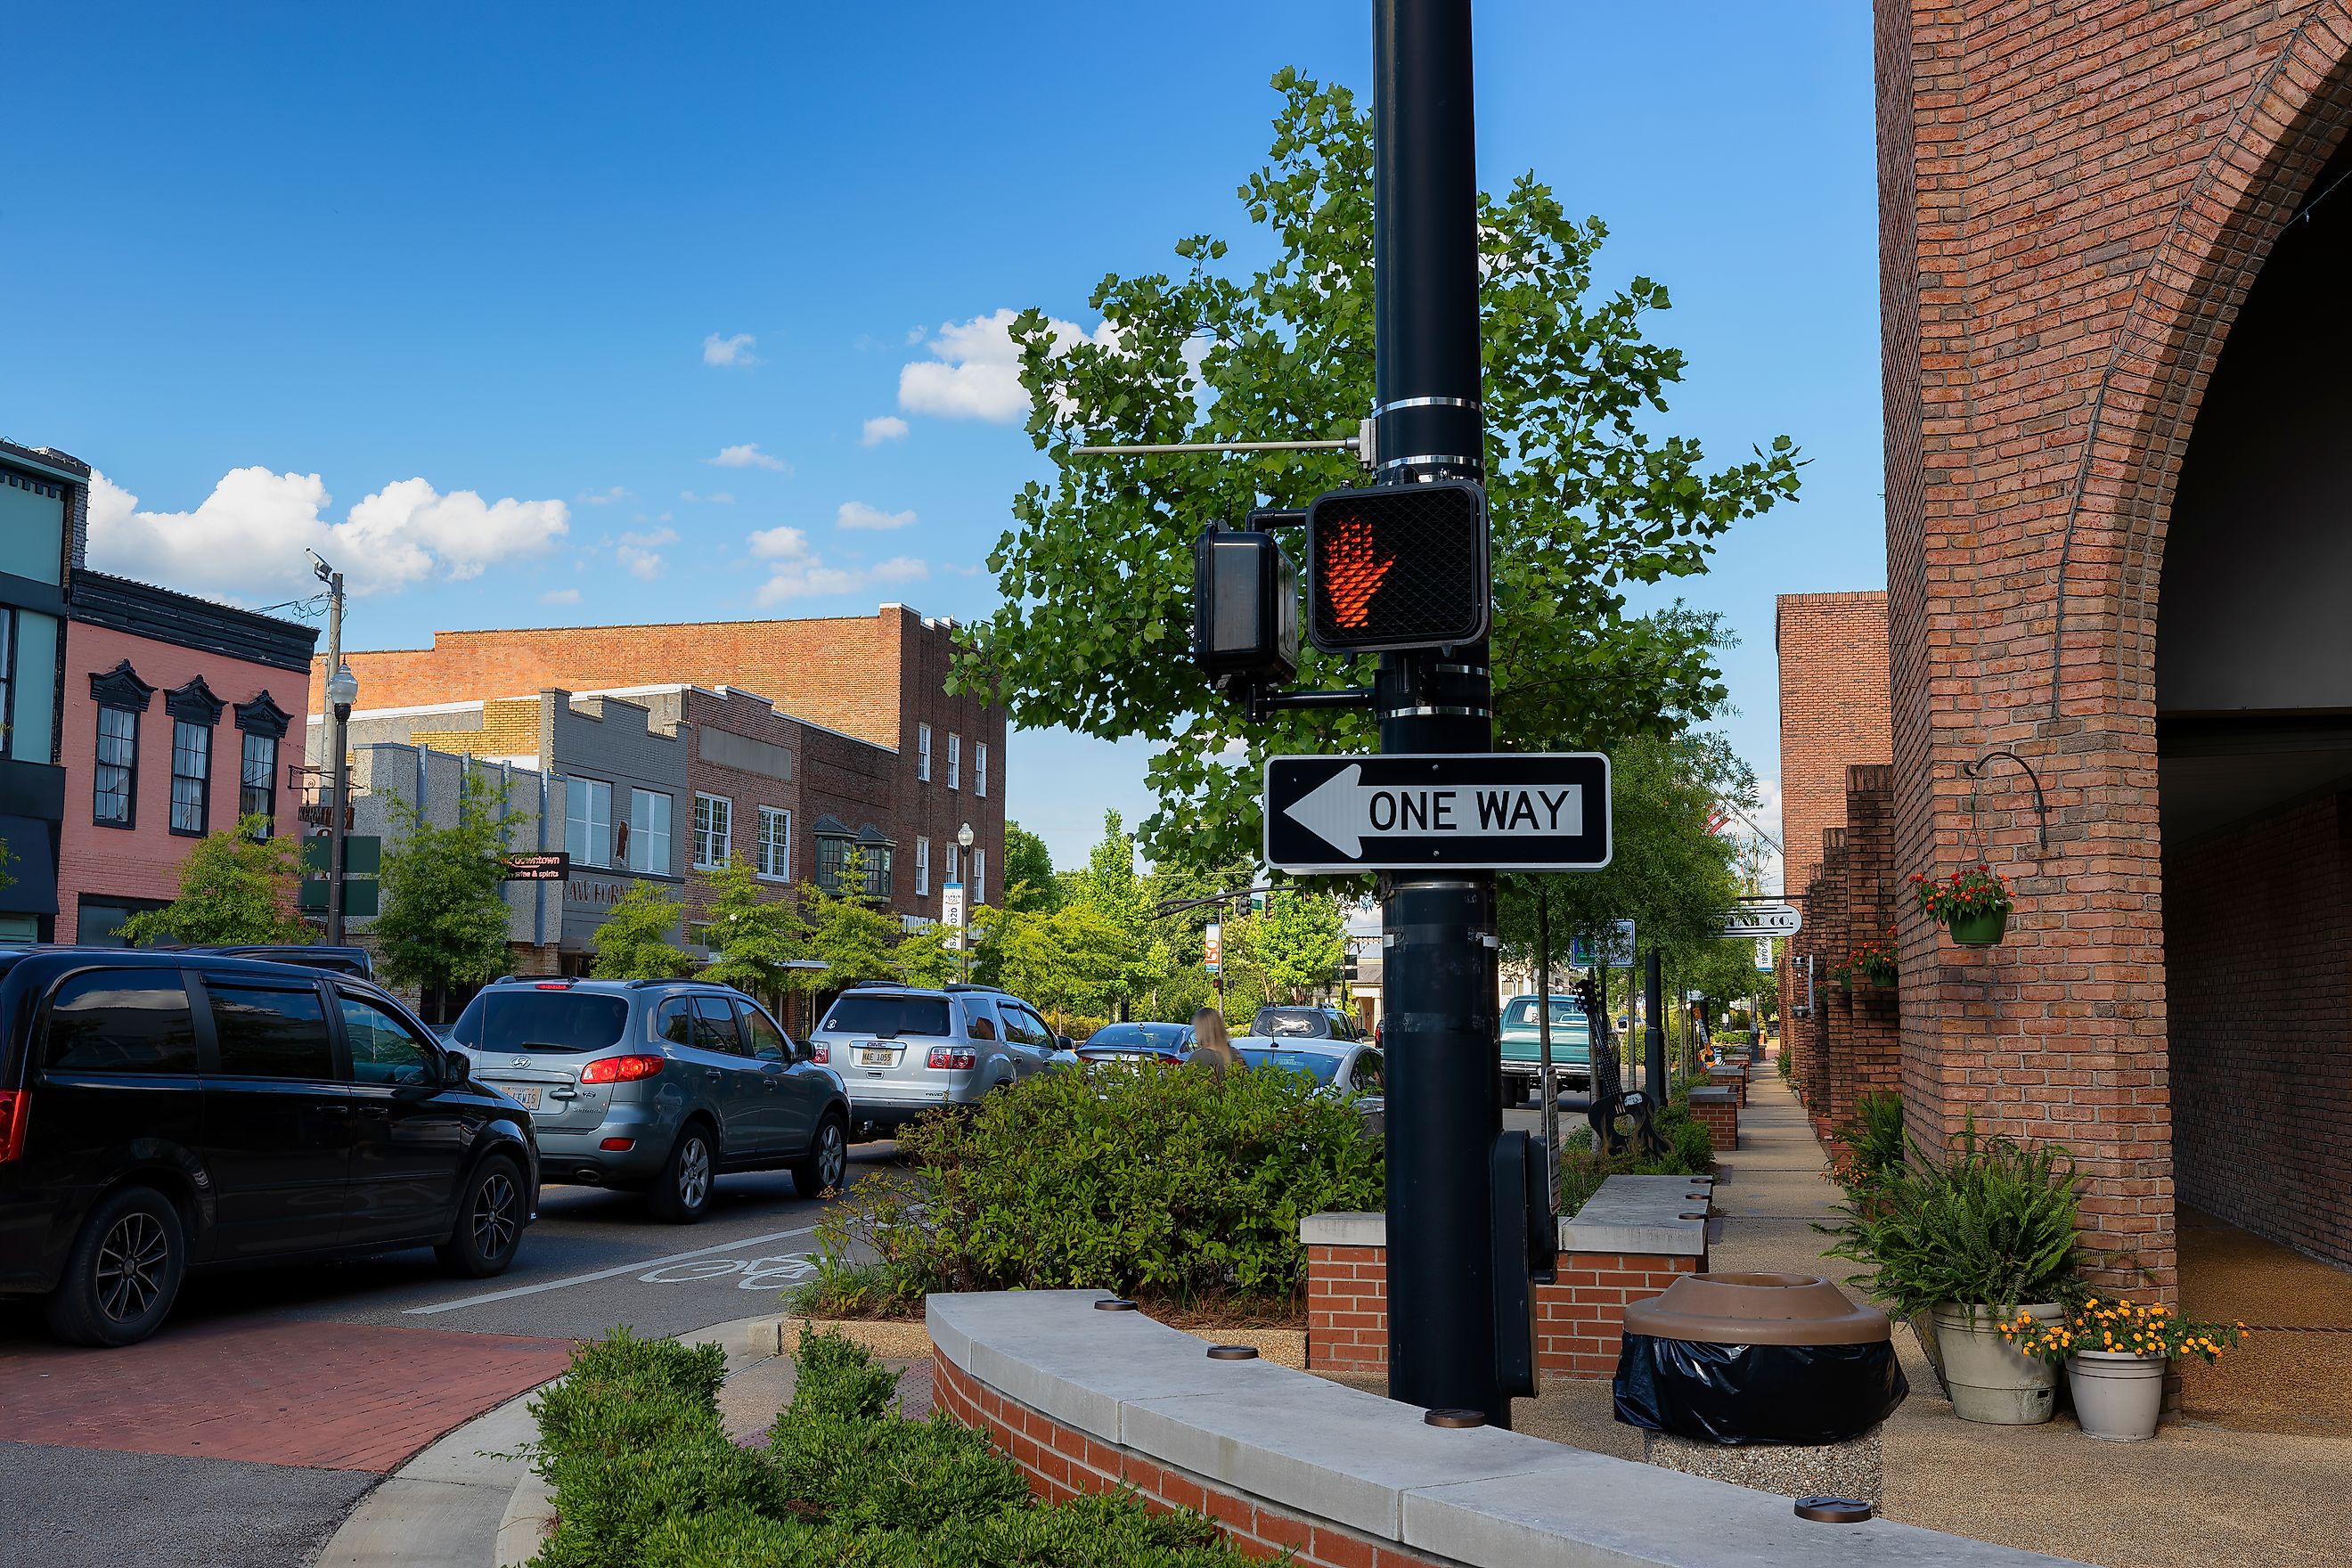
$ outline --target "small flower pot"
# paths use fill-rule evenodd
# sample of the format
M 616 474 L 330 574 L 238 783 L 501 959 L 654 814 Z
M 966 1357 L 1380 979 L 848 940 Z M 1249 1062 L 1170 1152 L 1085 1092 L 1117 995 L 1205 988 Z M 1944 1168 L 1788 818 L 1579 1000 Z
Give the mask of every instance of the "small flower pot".
M 2058 1368 L 2053 1363 L 2019 1352 L 2000 1333 L 1997 1313 L 1988 1307 L 1944 1303 L 1930 1310 L 1941 1361 L 1940 1370 L 1956 1415 L 1963 1420 L 1996 1425 L 2032 1425 L 2049 1421 L 2053 1414 Z M 2063 1317 L 2063 1308 L 2050 1302 L 2021 1308 L 2037 1321 L 2054 1321 Z
M 2008 910 L 1996 910 L 1952 916 L 1948 927 L 1955 942 L 1962 945 L 1999 945 L 2004 939 Z
M 2111 1441 L 2139 1441 L 2153 1438 L 2158 1423 L 2168 1358 L 2163 1355 L 2131 1352 L 2083 1352 L 2065 1362 L 2073 1403 L 2085 1436 Z

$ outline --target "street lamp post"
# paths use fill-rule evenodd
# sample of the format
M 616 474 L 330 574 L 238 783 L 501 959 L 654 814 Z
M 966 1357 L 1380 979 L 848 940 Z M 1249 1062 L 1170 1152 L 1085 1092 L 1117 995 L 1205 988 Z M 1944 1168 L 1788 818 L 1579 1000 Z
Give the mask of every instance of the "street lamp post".
M 349 772 L 346 763 L 347 724 L 357 697 L 358 682 L 347 664 L 339 663 L 325 689 L 333 719 L 329 763 L 332 780 L 330 834 L 327 942 L 331 947 L 344 942 L 344 914 L 346 830 Z
M 956 837 L 961 851 L 958 868 L 959 881 L 963 884 L 964 896 L 958 901 L 961 924 L 959 945 L 963 980 L 969 984 L 971 976 L 970 921 L 971 889 L 969 880 L 971 850 L 976 836 L 968 822 L 960 826 Z

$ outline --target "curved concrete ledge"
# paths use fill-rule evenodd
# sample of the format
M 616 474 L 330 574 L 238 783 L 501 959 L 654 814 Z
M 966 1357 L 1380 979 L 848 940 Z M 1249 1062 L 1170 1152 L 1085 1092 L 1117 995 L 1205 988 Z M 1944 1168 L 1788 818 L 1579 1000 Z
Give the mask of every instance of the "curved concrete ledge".
M 940 1368 L 939 1408 L 996 1436 L 1049 1498 L 1131 1485 L 1149 1500 L 1207 1511 L 1247 1546 L 1294 1549 L 1301 1563 L 1339 1568 L 1371 1561 L 1445 1568 L 1514 1568 L 1536 1563 L 1612 1568 L 2011 1568 L 2062 1561 L 1879 1520 L 1854 1526 L 1800 1521 L 1787 1499 L 1491 1429 L 1433 1429 L 1412 1407 L 1263 1362 L 1210 1362 L 1198 1341 L 1135 1313 L 1094 1311 L 1095 1290 L 931 1296 L 926 1314 Z

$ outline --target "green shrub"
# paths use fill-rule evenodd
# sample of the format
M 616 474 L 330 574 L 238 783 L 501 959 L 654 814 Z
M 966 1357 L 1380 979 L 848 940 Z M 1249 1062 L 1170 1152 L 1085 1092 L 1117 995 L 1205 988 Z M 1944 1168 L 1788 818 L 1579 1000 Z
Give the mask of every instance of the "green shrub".
M 2005 1135 L 1979 1140 L 1970 1121 L 1939 1168 L 1909 1139 L 1905 1159 L 1868 1189 L 1853 1191 L 1840 1207 L 1841 1223 L 1815 1228 L 1841 1238 L 1826 1254 L 1866 1266 L 1850 1279 L 1898 1317 L 1909 1317 L 1944 1301 L 1988 1306 L 2006 1312 L 2023 1303 L 2072 1302 L 2080 1293 L 2077 1254 L 2077 1178 L 2070 1154 L 2059 1145 L 2023 1146 Z
M 1643 1156 L 1636 1143 L 1613 1158 L 1597 1154 L 1589 1125 L 1563 1134 L 1558 1212 L 1571 1216 L 1596 1194 L 1609 1175 L 1708 1174 L 1715 1169 L 1711 1132 L 1689 1113 L 1688 1084 L 1677 1089 L 1658 1115 L 1656 1126 L 1668 1149 L 1662 1157 Z
M 1859 1097 L 1853 1117 L 1834 1129 L 1832 1136 L 1850 1152 L 1833 1168 L 1832 1176 L 1851 1192 L 1877 1187 L 1902 1167 L 1906 1157 L 1906 1135 L 1901 1095 L 1893 1091 L 1871 1091 Z
M 929 1291 L 1094 1287 L 1180 1306 L 1215 1300 L 1286 1311 L 1295 1306 L 1304 1278 L 1298 1221 L 1317 1212 L 1384 1207 L 1381 1144 L 1365 1136 L 1358 1111 L 1299 1074 L 1145 1068 L 1133 1071 L 1045 1073 L 991 1097 L 969 1116 L 929 1118 L 901 1136 L 915 1170 L 861 1181 L 818 1224 L 818 1279 L 796 1299 L 807 1310 L 914 1312 Z
M 803 1333 L 794 1396 L 772 1429 L 766 1452 L 740 1449 L 721 1434 L 715 1404 L 717 1353 L 623 1334 L 579 1352 L 572 1377 L 533 1405 L 541 1416 L 541 1468 L 555 1481 L 559 1525 L 536 1561 L 537 1568 L 1234 1568 L 1245 1560 L 1199 1514 L 1150 1512 L 1131 1492 L 1083 1498 L 1048 1508 L 1033 1500 L 1020 1470 L 980 1436 L 938 1414 L 920 1423 L 887 1414 L 893 1375 L 840 1336 Z

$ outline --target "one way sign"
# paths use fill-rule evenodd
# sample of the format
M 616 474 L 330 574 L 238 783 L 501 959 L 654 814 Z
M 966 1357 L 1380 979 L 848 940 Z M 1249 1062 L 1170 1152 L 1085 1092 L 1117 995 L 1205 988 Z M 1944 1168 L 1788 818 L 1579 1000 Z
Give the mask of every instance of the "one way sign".
M 1608 865 L 1612 852 L 1609 760 L 1600 753 L 1502 754 L 1450 753 L 1362 757 L 1289 756 L 1266 759 L 1264 821 L 1266 862 L 1294 873 L 1440 868 L 1510 870 L 1596 869 Z

